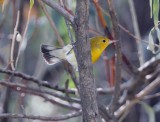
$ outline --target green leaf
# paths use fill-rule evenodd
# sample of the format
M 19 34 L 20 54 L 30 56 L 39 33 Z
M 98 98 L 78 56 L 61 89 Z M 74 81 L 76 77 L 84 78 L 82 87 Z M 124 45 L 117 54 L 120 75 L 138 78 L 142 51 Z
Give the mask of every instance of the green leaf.
M 152 35 L 152 29 L 149 34 L 149 43 L 147 47 L 147 51 L 148 50 L 152 51 L 153 54 L 155 54 L 155 47 Z
M 30 8 L 32 8 L 34 4 L 34 0 L 30 0 Z
M 153 13 L 154 19 L 153 17 L 154 21 L 154 25 L 157 27 L 158 26 L 158 22 L 159 12 L 159 0 L 154 0 L 153 3 Z
M 153 1 L 151 0 L 149 1 L 150 5 L 150 16 L 152 19 L 152 15 L 153 11 L 151 10 L 153 10 L 152 7 Z
M 76 88 L 74 83 L 75 82 L 71 81 L 69 83 L 69 88 Z
M 147 104 L 146 103 L 141 101 L 139 104 L 141 104 L 148 115 L 149 121 L 150 122 L 156 122 L 155 119 L 155 113 L 152 107 L 151 107 Z

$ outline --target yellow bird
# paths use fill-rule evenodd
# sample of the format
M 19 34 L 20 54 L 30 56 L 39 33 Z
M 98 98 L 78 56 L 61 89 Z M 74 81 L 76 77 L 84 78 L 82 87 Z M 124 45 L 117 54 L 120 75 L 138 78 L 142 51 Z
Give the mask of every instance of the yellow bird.
M 43 54 L 43 56 L 44 58 L 47 63 L 47 64 L 52 65 L 56 63 L 61 62 L 63 60 L 67 60 L 77 71 L 78 69 L 78 67 L 75 55 L 73 49 L 72 45 L 69 44 L 67 45 L 62 48 L 56 48 L 52 46 L 48 45 L 41 45 L 41 51 Z M 95 37 L 94 37 L 90 39 L 91 51 L 91 59 L 93 64 L 99 59 L 106 47 L 107 47 L 111 44 L 117 41 L 112 41 L 106 37 L 101 36 L 97 36 Z

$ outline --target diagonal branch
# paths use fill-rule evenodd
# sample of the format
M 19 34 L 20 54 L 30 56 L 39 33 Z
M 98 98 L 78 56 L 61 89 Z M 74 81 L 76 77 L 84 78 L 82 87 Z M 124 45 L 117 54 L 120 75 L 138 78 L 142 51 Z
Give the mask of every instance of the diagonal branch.
M 114 114 L 117 118 L 122 115 L 125 111 L 136 103 L 135 101 L 138 99 L 139 100 L 143 99 L 144 97 L 152 91 L 157 88 L 159 88 L 160 82 L 160 77 L 156 77 L 158 78 L 156 79 L 142 90 L 137 94 L 135 96 L 136 99 L 134 99 L 130 101 L 128 101 L 123 105 L 115 112 L 114 113 Z
M 0 68 L 0 73 L 4 73 L 10 75 L 22 78 L 26 80 L 31 81 L 34 83 L 38 84 L 40 86 L 44 86 L 44 87 L 59 91 L 64 92 L 65 94 L 66 90 L 67 89 L 61 88 L 59 86 L 55 86 L 51 85 L 48 81 L 44 81 L 40 80 L 33 76 L 28 75 L 21 72 L 8 70 Z M 72 94 L 75 94 L 76 92 L 76 90 L 68 89 L 68 92 Z
M 75 110 L 79 110 L 81 108 L 77 106 L 74 106 L 70 104 L 69 103 L 62 100 L 55 98 L 57 99 L 53 99 L 56 97 L 52 97 L 52 98 L 47 96 L 44 94 L 41 93 L 43 92 L 39 92 L 31 90 L 28 88 L 24 88 L 24 86 L 20 85 L 16 85 L 13 83 L 12 83 L 5 81 L 0 81 L 0 84 L 4 86 L 12 88 L 12 89 L 17 91 L 20 92 L 28 93 L 29 94 L 38 96 L 43 98 L 47 101 L 48 101 L 53 104 L 59 105 L 59 106 Z
M 73 24 L 74 22 L 74 17 L 67 11 L 58 4 L 52 0 L 42 0 L 42 1 L 55 10 L 63 16 L 69 21 Z
M 41 0 L 38 0 L 39 3 L 41 7 L 49 22 L 53 30 L 54 31 L 59 43 L 61 46 L 62 48 L 64 46 L 64 42 L 61 37 L 58 31 L 54 22 L 54 20 L 53 22 L 51 16 L 49 16 L 49 14 L 44 4 Z
M 1 80 L 0 79 L 0 84 L 5 86 L 8 87 L 15 89 L 17 90 L 15 91 L 22 91 L 23 88 L 23 91 L 27 91 L 28 93 L 32 92 L 37 93 L 43 94 L 41 93 L 48 95 L 50 95 L 57 98 L 62 99 L 62 100 L 71 102 L 80 103 L 80 100 L 78 99 L 66 96 L 62 95 L 64 94 L 59 94 L 58 92 L 50 91 L 44 89 L 40 89 L 36 88 L 23 85 L 19 83 L 14 83 Z

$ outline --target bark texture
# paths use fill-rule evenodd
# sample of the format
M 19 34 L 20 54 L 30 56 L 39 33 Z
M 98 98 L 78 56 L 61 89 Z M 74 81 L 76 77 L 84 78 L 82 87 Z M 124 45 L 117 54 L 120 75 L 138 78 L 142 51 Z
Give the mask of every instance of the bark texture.
M 77 0 L 77 5 L 76 9 L 75 22 L 74 28 L 76 37 L 76 55 L 78 64 L 79 74 L 79 91 L 82 103 L 83 117 L 83 121 L 86 122 L 99 122 L 99 115 L 96 98 L 95 82 L 92 70 L 91 56 L 90 51 L 90 44 L 88 40 L 87 33 L 88 35 L 88 28 L 89 10 L 89 0 Z

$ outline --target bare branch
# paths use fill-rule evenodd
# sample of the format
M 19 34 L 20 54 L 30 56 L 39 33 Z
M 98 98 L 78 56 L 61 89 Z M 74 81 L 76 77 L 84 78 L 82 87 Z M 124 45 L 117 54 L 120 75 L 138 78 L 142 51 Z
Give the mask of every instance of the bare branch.
M 145 76 L 154 71 L 156 70 L 153 70 L 157 67 L 160 62 L 160 59 L 152 58 L 140 67 L 138 69 L 135 74 L 127 83 L 121 84 L 120 89 L 122 90 L 127 89 L 131 91 L 135 89 L 137 89 L 137 87 L 143 86 L 140 84 L 144 84 L 145 82 L 144 83 Z M 0 72 L 3 73 L 10 75 L 13 75 L 17 77 L 23 78 L 23 79 L 31 81 L 41 86 L 42 86 L 59 91 L 63 92 L 64 93 L 66 92 L 65 88 L 61 88 L 57 86 L 53 86 L 46 81 L 44 81 L 40 80 L 33 76 L 28 75 L 17 71 L 14 72 L 10 70 L 0 68 Z M 97 88 L 97 92 L 100 94 L 112 94 L 114 91 L 115 87 L 111 87 L 111 88 L 104 89 L 100 88 Z M 77 92 L 77 90 L 75 89 L 68 89 L 67 93 L 68 91 L 71 94 L 76 94 Z
M 144 100 L 151 99 L 158 97 L 160 97 L 160 92 L 150 95 L 148 95 L 143 98 Z
M 70 25 L 69 21 L 65 18 L 65 22 L 68 30 L 68 34 L 71 42 L 73 44 L 74 43 L 71 31 L 70 26 Z M 63 1 L 64 0 L 59 0 L 60 4 L 64 9 L 65 7 Z
M 63 16 L 69 21 L 73 24 L 74 22 L 74 17 L 63 8 L 55 2 L 50 0 L 42 0 L 42 1 L 55 10 Z
M 120 93 L 120 89 L 121 73 L 121 69 L 122 61 L 121 57 L 122 59 L 121 49 L 119 34 L 119 32 L 118 21 L 113 8 L 112 1 L 113 0 L 107 0 L 107 2 L 109 6 L 109 12 L 111 17 L 112 25 L 113 23 L 114 38 L 119 40 L 116 44 L 115 46 L 116 52 L 116 56 L 115 54 L 116 60 L 116 65 L 115 78 L 116 82 L 115 80 L 115 90 L 112 101 L 111 102 L 111 115 L 113 115 L 116 108 Z
M 160 77 L 156 77 L 158 78 L 152 82 L 141 91 L 136 95 L 137 100 L 138 99 L 141 99 L 155 89 L 159 87 L 160 83 Z
M 139 30 L 137 18 L 136 13 L 134 6 L 134 4 L 133 0 L 129 0 L 128 3 L 129 1 L 129 6 L 131 13 L 133 25 L 134 31 L 137 38 L 141 40 L 137 41 L 135 42 L 137 42 L 138 52 L 140 65 L 142 65 L 144 62 L 144 56 L 143 49 L 142 45 L 141 38 Z
M 135 89 L 140 88 L 138 87 L 145 83 L 144 81 L 146 77 L 146 75 L 150 74 L 156 71 L 156 66 L 157 68 L 160 62 L 160 59 L 152 58 L 140 67 L 137 72 L 133 77 L 130 82 L 127 83 L 130 83 L 130 87 L 128 88 L 129 92 L 133 91 L 134 93 Z M 121 115 L 128 109 L 136 103 L 137 103 L 136 100 L 139 99 L 137 100 L 141 100 L 146 97 L 145 96 L 155 89 L 159 87 L 160 82 L 159 78 L 160 79 L 159 75 L 156 76 L 159 76 L 147 86 L 137 94 L 133 96 L 136 98 L 130 101 L 127 100 L 125 104 L 120 107 L 119 108 L 115 113 L 114 111 L 114 115 L 117 117 L 119 117 Z M 159 74 L 159 72 L 157 73 Z M 151 77 L 150 79 L 152 79 Z M 154 74 L 153 75 L 154 77 Z
M 11 50 L 10 57 L 11 69 L 14 70 L 15 70 L 14 61 L 13 57 L 14 51 L 15 42 L 17 33 L 18 23 L 19 25 L 19 19 L 20 13 L 18 10 L 17 14 L 17 18 L 16 23 L 14 30 L 14 33 L 12 39 Z
M 49 121 L 59 121 L 66 120 L 72 118 L 77 117 L 81 115 L 82 111 L 80 110 L 81 111 L 71 113 L 64 115 L 62 115 L 54 117 L 39 116 L 28 115 L 24 114 L 17 114 L 3 113 L 0 114 L 0 118 L 19 118 L 30 119 L 34 120 Z
M 0 81 L 0 84 L 5 86 L 8 87 L 9 87 L 19 92 L 23 92 L 26 93 L 33 95 L 39 96 L 43 98 L 47 101 L 51 102 L 53 104 L 59 105 L 59 106 L 71 109 L 78 110 L 81 108 L 79 106 L 75 106 L 71 104 L 70 104 L 67 102 L 57 98 L 55 100 L 54 97 L 49 97 L 44 94 L 41 92 L 34 91 L 32 88 L 32 90 L 24 86 L 15 84 L 13 83 L 8 82 L 4 81 Z
M 159 87 L 160 83 L 160 77 L 159 77 L 151 83 L 142 90 L 136 95 L 135 94 L 135 99 L 131 100 L 133 101 L 128 101 L 123 105 L 115 112 L 114 113 L 115 116 L 118 117 L 124 113 L 125 111 L 136 103 L 135 101 L 138 99 L 139 100 L 143 99 L 145 96 L 146 95 L 148 94 L 155 89 Z
M 135 73 L 127 82 L 120 85 L 120 91 L 124 90 L 128 90 L 129 93 L 135 96 L 134 91 L 139 88 L 143 85 L 147 83 L 152 82 L 160 73 L 160 72 L 155 70 L 158 66 L 160 62 L 160 59 L 152 58 L 140 67 L 139 67 Z M 115 87 L 110 87 L 112 88 L 101 89 L 103 88 L 97 88 L 97 91 L 98 93 L 103 95 L 104 94 L 113 94 L 115 89 Z M 150 77 L 148 78 L 145 77 L 148 75 L 150 75 Z
M 51 26 L 54 31 L 56 36 L 57 36 L 59 43 L 63 48 L 64 44 L 64 43 L 56 27 L 54 22 L 53 22 L 51 17 L 50 17 L 48 12 L 44 4 L 44 2 L 43 4 L 41 0 L 38 0 L 39 3 L 42 8 L 42 9 L 46 16 Z
M 16 70 L 19 60 L 20 56 L 23 51 L 22 50 L 22 46 L 25 42 L 26 41 L 28 40 L 25 40 L 28 28 L 31 15 L 31 13 L 32 7 L 29 7 L 29 9 L 26 23 L 24 31 L 22 38 L 22 41 L 21 39 L 20 43 L 17 56 L 15 63 L 15 68 Z
M 151 59 L 144 64 L 139 68 L 138 69 L 134 74 L 133 77 L 127 82 L 131 84 L 130 86 L 132 86 L 128 89 L 128 93 L 131 95 L 135 95 L 135 89 L 137 89 L 141 87 L 145 82 L 147 80 L 146 77 L 148 75 L 156 71 L 157 70 L 155 70 L 159 63 L 160 63 L 160 59 L 153 58 Z M 155 80 L 153 79 L 151 78 L 151 80 Z
M 16 90 L 17 91 L 22 91 L 23 88 L 23 91 L 29 91 L 30 94 L 32 92 L 37 93 L 44 94 L 53 96 L 69 102 L 81 103 L 80 102 L 80 100 L 78 99 L 65 96 L 56 92 L 51 91 L 53 92 L 44 89 L 40 89 L 27 86 L 17 83 L 13 83 L 8 81 L 9 82 L 4 81 L 0 81 L 0 84 L 6 86 L 7 87 L 11 87 L 11 88 Z
M 66 90 L 65 88 L 61 88 L 58 86 L 54 86 L 50 84 L 48 83 L 50 82 L 40 80 L 33 76 L 28 75 L 17 71 L 13 71 L 0 68 L 0 72 L 3 73 L 10 75 L 11 75 L 22 78 L 26 80 L 31 81 L 34 83 L 39 84 L 37 85 L 42 86 L 52 89 L 63 92 L 64 92 L 65 94 Z M 78 91 L 72 89 L 68 89 L 68 92 L 72 94 L 74 94 Z

